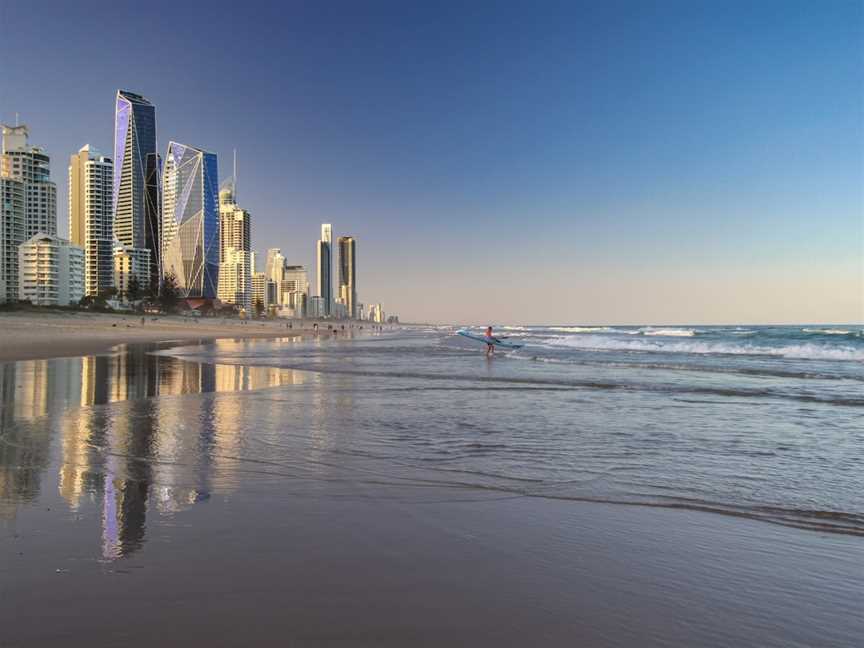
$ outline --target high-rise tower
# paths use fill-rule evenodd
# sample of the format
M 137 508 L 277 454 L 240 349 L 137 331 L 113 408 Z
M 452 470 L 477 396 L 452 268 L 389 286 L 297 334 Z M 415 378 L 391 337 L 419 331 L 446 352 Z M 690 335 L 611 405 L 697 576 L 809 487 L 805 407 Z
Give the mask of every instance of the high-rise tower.
M 322 301 L 323 316 L 329 316 L 331 312 L 332 298 L 332 224 L 322 224 L 321 229 L 321 238 L 317 243 L 316 258 L 317 280 L 317 292 Z
M 113 205 L 114 211 L 113 228 L 115 237 L 128 248 L 145 248 L 151 251 L 151 280 L 158 281 L 161 269 L 160 194 L 159 189 L 160 165 L 157 151 L 155 106 L 142 96 L 128 91 L 117 90 L 115 107 Z
M 252 267 L 250 214 L 235 203 L 234 180 L 219 191 L 220 244 L 220 263 L 218 296 L 221 301 L 239 306 L 250 312 L 252 304 Z
M 57 231 L 56 204 L 56 186 L 50 179 L 50 158 L 41 148 L 29 146 L 29 130 L 26 125 L 14 126 L 2 125 L 2 147 L 0 151 L 0 245 L 3 249 L 0 253 L 0 284 L 5 284 L 6 298 L 17 301 L 19 294 L 18 247 L 37 234 L 55 235 Z
M 69 226 L 71 243 L 84 249 L 85 285 L 85 295 L 96 296 L 113 285 L 113 219 L 112 198 L 113 164 L 110 158 L 103 156 L 86 144 L 77 154 L 71 156 L 69 168 Z
M 220 239 L 220 262 L 224 262 L 225 250 L 230 248 L 251 253 L 251 220 L 250 213 L 238 206 L 235 200 L 233 186 L 224 186 L 219 193 Z
M 357 318 L 356 260 L 356 242 L 354 238 L 349 236 L 338 237 L 339 259 L 339 296 L 346 309 L 347 316 L 353 319 Z
M 218 176 L 216 155 L 191 146 L 170 142 L 166 156 L 162 187 L 163 192 L 162 213 L 162 257 L 163 273 L 174 275 L 182 298 L 199 297 L 211 299 L 217 297 L 219 266 L 219 217 L 217 207 Z

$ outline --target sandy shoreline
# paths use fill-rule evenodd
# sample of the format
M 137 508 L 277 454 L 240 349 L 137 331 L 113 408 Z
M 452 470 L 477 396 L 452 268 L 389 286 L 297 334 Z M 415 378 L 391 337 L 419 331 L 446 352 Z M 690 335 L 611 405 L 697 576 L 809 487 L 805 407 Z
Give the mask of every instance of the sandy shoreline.
M 242 321 L 235 319 L 203 318 L 189 318 L 177 316 L 146 316 L 143 325 L 141 315 L 54 311 L 38 312 L 13 312 L 0 313 L 0 362 L 75 356 L 106 352 L 118 344 L 154 342 L 173 340 L 196 340 L 230 338 L 278 338 L 313 334 L 312 322 L 290 322 L 286 320 Z M 320 327 L 326 334 L 326 323 Z

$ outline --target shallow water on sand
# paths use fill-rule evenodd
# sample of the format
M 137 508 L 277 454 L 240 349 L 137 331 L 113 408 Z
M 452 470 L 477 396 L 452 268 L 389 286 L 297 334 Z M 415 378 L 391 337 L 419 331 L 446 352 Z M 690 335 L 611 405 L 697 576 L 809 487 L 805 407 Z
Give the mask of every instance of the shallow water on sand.
M 0 366 L 0 593 L 14 604 L 0 606 L 0 625 L 10 646 L 74 639 L 100 646 L 97 626 L 104 626 L 103 644 L 150 645 L 128 628 L 130 596 L 154 619 L 177 628 L 177 641 L 205 640 L 228 646 L 256 623 L 263 644 L 292 638 L 299 645 L 439 645 L 462 641 L 492 645 L 571 645 L 574 638 L 596 645 L 854 645 L 864 628 L 864 524 L 861 407 L 855 400 L 855 365 L 825 361 L 808 368 L 746 357 L 739 367 L 707 356 L 680 359 L 586 351 L 549 363 L 540 345 L 488 360 L 448 330 L 411 331 L 341 340 L 226 341 L 174 348 L 132 347 L 104 356 L 12 363 Z M 76 599 L 83 590 L 97 601 L 96 608 Z
M 827 348 L 817 359 L 683 353 L 593 349 L 566 345 L 563 353 L 535 332 L 524 349 L 485 359 L 478 344 L 438 329 L 356 340 L 294 345 L 263 343 L 174 349 L 166 353 L 199 361 L 311 371 L 339 393 L 362 396 L 362 403 L 345 409 L 353 417 L 363 417 L 346 460 L 392 476 L 534 496 L 696 509 L 839 533 L 864 534 L 864 361 L 828 359 L 839 347 Z

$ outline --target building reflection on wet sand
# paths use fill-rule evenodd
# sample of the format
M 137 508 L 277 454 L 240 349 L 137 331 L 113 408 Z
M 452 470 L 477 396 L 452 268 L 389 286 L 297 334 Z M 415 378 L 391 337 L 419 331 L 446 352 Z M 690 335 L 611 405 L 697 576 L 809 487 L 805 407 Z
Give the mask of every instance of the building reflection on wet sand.
M 17 362 L 0 365 L 0 521 L 14 519 L 20 506 L 38 499 L 52 464 L 57 467 L 57 490 L 71 511 L 92 507 L 101 509 L 102 557 L 116 559 L 138 549 L 145 540 L 148 514 L 174 515 L 209 497 L 216 478 L 218 491 L 225 494 L 237 488 L 234 472 L 221 465 L 237 454 L 245 430 L 241 412 L 234 402 L 209 397 L 174 405 L 153 397 L 243 391 L 304 382 L 304 374 L 285 369 L 197 363 L 151 353 L 156 347 L 142 345 L 121 350 L 113 355 Z M 197 425 L 185 427 L 184 420 L 194 414 Z M 122 403 L 122 407 L 99 407 L 111 403 Z

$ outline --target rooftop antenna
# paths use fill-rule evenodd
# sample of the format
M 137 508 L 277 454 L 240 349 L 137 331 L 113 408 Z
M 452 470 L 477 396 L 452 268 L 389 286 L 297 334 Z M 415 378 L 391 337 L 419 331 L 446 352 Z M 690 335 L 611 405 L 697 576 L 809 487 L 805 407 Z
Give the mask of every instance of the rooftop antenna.
M 19 114 L 17 111 L 15 114 L 15 126 L 18 127 L 19 125 Z
M 237 162 L 236 147 L 233 151 L 233 191 L 234 195 L 233 197 L 235 204 L 237 201 Z

